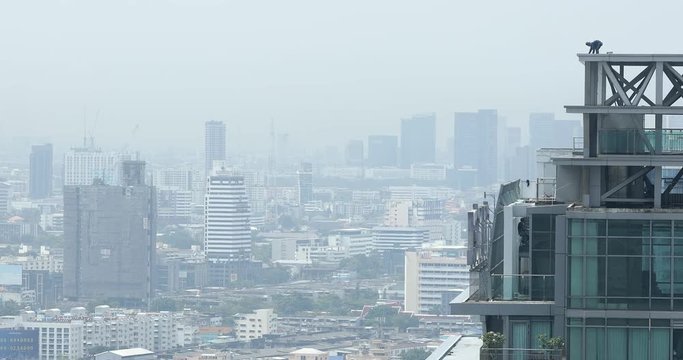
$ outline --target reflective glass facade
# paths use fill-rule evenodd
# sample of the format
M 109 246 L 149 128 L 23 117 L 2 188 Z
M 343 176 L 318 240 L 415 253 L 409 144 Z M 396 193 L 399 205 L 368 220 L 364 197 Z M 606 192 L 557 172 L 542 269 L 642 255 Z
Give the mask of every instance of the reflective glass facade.
M 672 341 L 670 323 L 669 319 L 636 319 L 614 318 L 609 319 L 599 318 L 569 318 L 567 322 L 568 327 L 567 338 L 569 360 L 579 359 L 594 360 L 603 359 L 638 360 L 644 359 L 661 360 L 671 359 L 672 353 L 676 354 L 681 345 L 675 336 L 673 340 L 675 346 L 671 346 Z
M 570 219 L 568 231 L 568 308 L 579 309 L 653 310 L 683 310 L 683 221 L 655 220 L 618 220 Z

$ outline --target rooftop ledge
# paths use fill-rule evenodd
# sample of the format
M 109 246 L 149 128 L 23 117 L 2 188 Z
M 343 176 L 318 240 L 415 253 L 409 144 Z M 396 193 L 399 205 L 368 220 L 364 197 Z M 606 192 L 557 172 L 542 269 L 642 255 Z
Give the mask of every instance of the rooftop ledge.
M 567 113 L 584 113 L 607 114 L 654 114 L 677 115 L 683 114 L 683 106 L 610 106 L 590 105 L 586 106 L 580 105 L 569 105 L 565 107 Z
M 683 65 L 683 54 L 610 54 L 606 53 L 602 54 L 593 54 L 581 53 L 576 55 L 582 63 L 591 62 L 608 62 L 620 64 L 631 64 L 636 65 L 640 63 L 664 62 L 673 63 L 672 65 Z

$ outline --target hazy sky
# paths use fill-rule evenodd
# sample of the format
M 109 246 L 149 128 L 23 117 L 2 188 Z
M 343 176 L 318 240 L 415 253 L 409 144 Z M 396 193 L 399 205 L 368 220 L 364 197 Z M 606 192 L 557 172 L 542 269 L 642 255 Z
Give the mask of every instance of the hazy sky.
M 222 1 L 200 0 L 170 1 L 60 1 L 0 0 L 0 142 L 12 136 L 33 135 L 64 143 L 78 142 L 82 135 L 84 108 L 96 138 L 102 146 L 113 148 L 129 143 L 146 150 L 153 146 L 200 148 L 204 120 L 224 120 L 227 124 L 230 150 L 267 148 L 270 119 L 274 120 L 277 132 L 290 132 L 290 138 L 316 147 L 326 143 L 340 144 L 351 138 L 364 138 L 369 134 L 399 132 L 399 119 L 414 113 L 437 112 L 440 144 L 452 133 L 452 112 L 495 107 L 511 124 L 525 122 L 529 112 L 552 111 L 564 118 L 562 106 L 581 102 L 582 68 L 574 54 L 588 50 L 583 42 L 599 38 L 606 44 L 601 51 L 683 53 L 683 45 L 677 32 L 680 18 L 679 1 L 449 1 L 405 1 L 387 0 L 341 1 Z M 100 119 L 93 125 L 97 110 Z M 130 133 L 139 125 L 134 138 Z

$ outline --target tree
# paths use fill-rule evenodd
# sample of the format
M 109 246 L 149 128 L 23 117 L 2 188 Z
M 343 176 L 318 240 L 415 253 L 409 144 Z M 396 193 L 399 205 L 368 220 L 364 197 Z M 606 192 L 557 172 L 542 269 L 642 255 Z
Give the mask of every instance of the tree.
M 402 360 L 425 360 L 431 353 L 431 352 L 424 349 L 410 349 L 412 350 L 403 351 L 400 356 Z
M 419 326 L 419 320 L 411 314 L 398 312 L 398 309 L 384 305 L 382 306 L 376 306 L 369 311 L 365 318 L 367 323 L 371 325 L 378 326 L 394 327 L 399 329 L 399 331 L 404 332 L 410 327 L 415 327 Z
M 340 264 L 341 268 L 346 270 L 355 272 L 359 278 L 368 279 L 373 278 L 377 278 L 383 274 L 384 272 L 381 266 L 382 262 L 381 258 L 376 253 L 368 256 L 361 254 L 343 260 Z
M 261 261 L 266 264 L 270 264 L 272 259 L 272 245 L 269 243 L 259 243 L 254 246 L 252 252 L 254 259 Z
M 9 301 L 2 302 L 0 308 L 0 314 L 1 316 L 10 315 L 16 315 L 20 312 L 21 308 L 19 304 L 16 302 L 12 300 L 7 300 Z
M 296 293 L 291 295 L 274 295 L 272 298 L 275 309 L 276 312 L 281 315 L 294 315 L 301 312 L 314 310 L 314 303 L 311 298 L 307 297 L 300 293 Z

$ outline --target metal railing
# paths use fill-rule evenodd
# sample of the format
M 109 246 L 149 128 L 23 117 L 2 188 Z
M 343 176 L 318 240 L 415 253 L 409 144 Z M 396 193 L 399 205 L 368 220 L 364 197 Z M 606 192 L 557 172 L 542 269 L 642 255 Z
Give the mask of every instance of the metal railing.
M 554 275 L 543 275 L 527 274 L 507 275 L 491 274 L 491 288 L 492 290 L 491 299 L 498 301 L 553 301 L 555 288 L 554 284 Z
M 655 150 L 656 144 L 656 133 L 655 129 L 639 129 L 632 128 L 628 129 L 602 129 L 598 130 L 598 136 L 599 152 L 602 154 L 647 154 L 651 153 L 650 146 Z M 683 154 L 683 129 L 663 129 L 661 132 L 661 148 L 663 154 Z
M 480 348 L 480 359 L 483 360 L 554 360 L 560 360 L 564 358 L 564 351 L 561 349 L 531 349 L 509 348 Z

